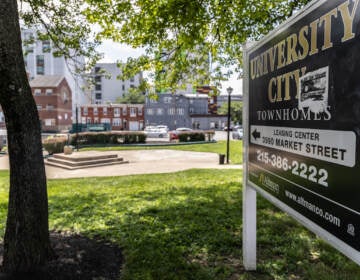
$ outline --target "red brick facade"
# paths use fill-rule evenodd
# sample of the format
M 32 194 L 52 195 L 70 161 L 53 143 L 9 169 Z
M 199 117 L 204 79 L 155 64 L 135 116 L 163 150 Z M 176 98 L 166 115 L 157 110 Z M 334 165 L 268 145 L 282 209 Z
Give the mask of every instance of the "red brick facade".
M 81 106 L 81 123 L 88 123 L 92 124 L 101 123 L 110 123 L 112 130 L 143 130 L 144 126 L 144 104 L 104 104 L 98 105 L 92 104 L 85 106 Z
M 197 92 L 202 94 L 206 94 L 209 96 L 208 101 L 208 112 L 211 114 L 216 115 L 217 113 L 218 106 L 217 101 L 217 95 L 211 93 L 214 91 L 214 87 L 208 86 L 201 86 L 203 87 L 198 87 L 196 90 Z
M 72 95 L 71 90 L 64 76 L 57 81 L 46 82 L 42 83 L 38 83 L 34 80 L 30 82 L 31 87 L 34 98 L 38 109 L 39 117 L 41 121 L 42 131 L 47 132 L 57 132 L 70 129 L 72 124 Z

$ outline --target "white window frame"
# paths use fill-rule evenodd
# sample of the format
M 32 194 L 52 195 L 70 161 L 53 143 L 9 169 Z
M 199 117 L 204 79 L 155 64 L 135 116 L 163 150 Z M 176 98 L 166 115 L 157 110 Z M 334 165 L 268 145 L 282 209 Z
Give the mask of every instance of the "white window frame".
M 114 117 L 120 117 L 120 108 L 114 108 Z
M 130 117 L 136 117 L 137 113 L 136 115 L 136 111 L 137 111 L 135 107 L 130 107 Z

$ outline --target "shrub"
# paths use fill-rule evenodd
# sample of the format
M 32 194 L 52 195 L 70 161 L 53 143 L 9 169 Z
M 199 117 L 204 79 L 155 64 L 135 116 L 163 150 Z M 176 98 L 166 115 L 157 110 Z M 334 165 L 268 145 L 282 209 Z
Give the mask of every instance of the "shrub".
M 76 134 L 71 134 L 71 145 L 75 145 L 77 141 L 77 135 L 78 137 L 78 145 L 91 145 L 96 144 L 100 145 L 119 144 L 145 143 L 146 135 L 142 132 L 120 131 L 112 131 L 110 132 L 84 132 Z
M 67 138 L 65 137 L 54 137 L 50 138 L 43 140 L 43 146 L 48 153 L 50 154 L 59 153 L 63 153 L 64 147 L 67 143 Z
M 201 132 L 184 132 L 179 134 L 179 141 L 182 142 L 190 142 L 205 141 L 205 134 Z

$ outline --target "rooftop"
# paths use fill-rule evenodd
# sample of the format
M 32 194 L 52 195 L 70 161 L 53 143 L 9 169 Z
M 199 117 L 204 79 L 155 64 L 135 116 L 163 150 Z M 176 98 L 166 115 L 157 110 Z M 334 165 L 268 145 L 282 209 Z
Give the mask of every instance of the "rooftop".
M 57 87 L 65 77 L 62 75 L 40 75 L 30 81 L 30 86 L 33 87 Z

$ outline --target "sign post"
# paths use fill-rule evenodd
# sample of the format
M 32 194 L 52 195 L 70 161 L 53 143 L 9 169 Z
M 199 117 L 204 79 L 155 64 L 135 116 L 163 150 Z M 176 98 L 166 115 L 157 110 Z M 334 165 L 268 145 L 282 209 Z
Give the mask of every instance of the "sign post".
M 245 138 L 244 143 L 244 223 L 243 239 L 244 243 L 244 267 L 251 270 L 256 268 L 256 236 L 256 219 L 256 191 L 360 265 L 360 81 L 359 77 L 360 61 L 360 0 L 312 1 L 307 7 L 260 41 L 245 48 L 244 55 L 245 66 L 244 103 Z

